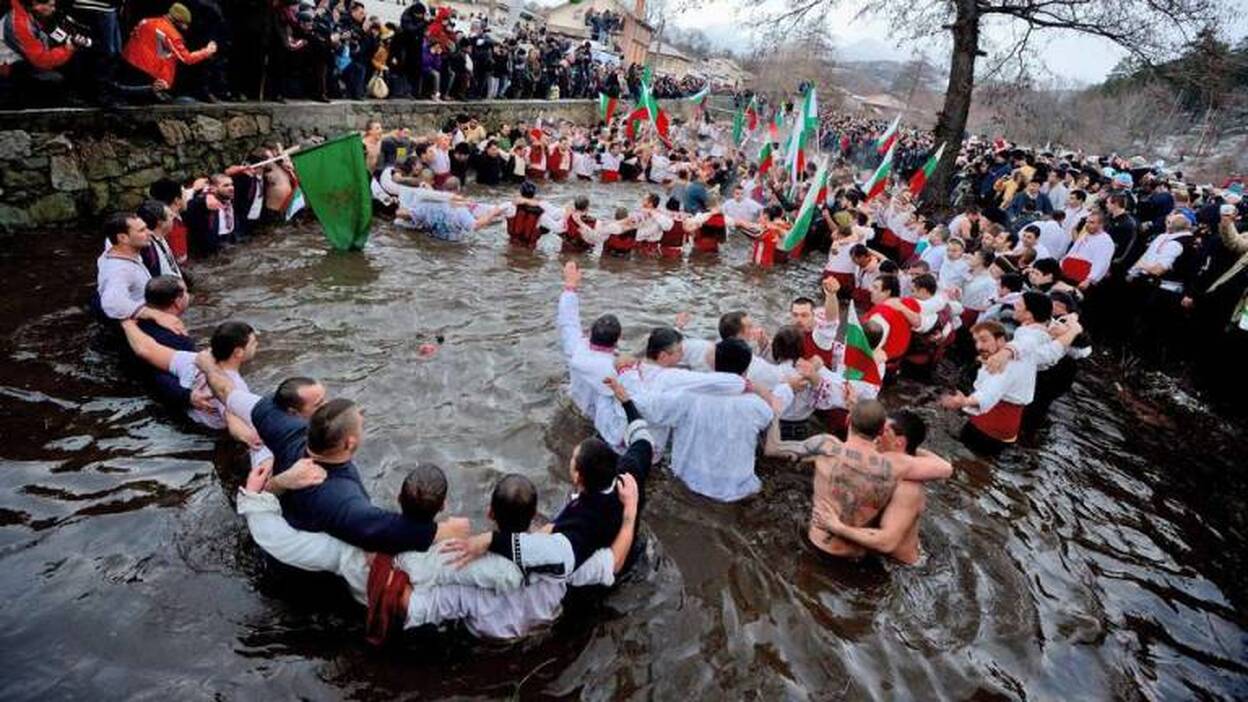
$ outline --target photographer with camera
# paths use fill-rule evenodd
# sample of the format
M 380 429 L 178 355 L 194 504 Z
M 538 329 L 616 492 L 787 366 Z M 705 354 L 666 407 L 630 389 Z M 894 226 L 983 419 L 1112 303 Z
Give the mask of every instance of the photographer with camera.
M 74 60 L 81 50 L 91 47 L 92 41 L 85 28 L 66 16 L 58 14 L 56 0 L 11 0 L 10 12 L 3 19 L 3 50 L 0 54 L 0 96 L 5 104 L 20 101 L 23 106 L 36 106 L 64 101 L 71 75 L 79 68 L 80 60 Z
M 167 99 L 163 92 L 173 89 L 179 64 L 193 65 L 212 58 L 217 53 L 217 44 L 211 41 L 203 48 L 192 52 L 187 49 L 182 34 L 190 26 L 192 19 L 189 9 L 181 3 L 174 3 L 165 15 L 142 20 L 134 28 L 122 52 L 124 62 L 119 71 L 118 81 L 127 97 L 154 97 L 158 100 Z M 142 90 L 149 85 L 153 92 L 148 94 Z

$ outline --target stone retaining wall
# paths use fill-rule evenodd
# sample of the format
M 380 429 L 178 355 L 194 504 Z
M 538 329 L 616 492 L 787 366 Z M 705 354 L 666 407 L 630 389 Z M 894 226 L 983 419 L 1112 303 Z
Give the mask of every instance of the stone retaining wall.
M 434 129 L 460 113 L 476 114 L 488 128 L 517 121 L 568 119 L 583 125 L 598 120 L 596 100 L 436 103 L 399 100 L 370 102 L 165 105 L 108 112 L 76 109 L 0 112 L 0 230 L 8 232 L 63 224 L 88 222 L 105 211 L 135 207 L 144 197 L 149 183 L 164 176 L 183 181 L 220 171 L 229 165 L 244 162 L 247 154 L 261 144 L 275 142 L 288 146 L 313 136 L 328 137 L 363 128 L 370 119 L 377 118 L 388 128 L 404 124 L 418 131 Z M 665 108 L 681 116 L 687 116 L 688 102 L 674 101 Z

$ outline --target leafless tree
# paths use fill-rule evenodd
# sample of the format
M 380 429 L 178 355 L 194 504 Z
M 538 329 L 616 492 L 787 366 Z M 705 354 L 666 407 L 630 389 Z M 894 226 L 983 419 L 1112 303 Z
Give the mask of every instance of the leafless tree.
M 1233 0 L 876 0 L 863 6 L 858 15 L 869 15 L 888 20 L 897 41 L 921 42 L 944 36 L 951 40 L 950 68 L 943 106 L 936 125 L 936 142 L 961 143 L 967 124 L 978 68 L 987 76 L 1014 67 L 1020 74 L 1031 62 L 1037 41 L 1047 32 L 1066 31 L 1101 38 L 1122 47 L 1143 64 L 1150 65 L 1172 58 L 1202 30 L 1228 15 Z M 829 9 L 846 0 L 790 0 L 787 8 L 770 19 L 772 23 L 806 24 L 824 19 Z M 943 200 L 947 195 L 957 150 L 948 149 L 928 187 Z M 997 49 L 992 65 L 979 66 L 991 47 Z M 990 37 L 1007 37 L 994 47 Z

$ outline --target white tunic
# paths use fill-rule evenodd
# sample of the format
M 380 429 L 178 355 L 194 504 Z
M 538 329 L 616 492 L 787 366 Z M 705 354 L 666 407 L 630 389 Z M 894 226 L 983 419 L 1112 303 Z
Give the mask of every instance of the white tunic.
M 655 394 L 661 395 L 684 391 L 716 395 L 741 395 L 745 390 L 745 379 L 738 375 L 714 372 L 700 372 L 678 368 L 669 368 L 646 362 L 619 374 L 621 382 L 636 399 Z M 672 427 L 648 419 L 649 430 L 653 439 L 652 444 L 655 462 L 665 450 Z M 621 436 L 626 427 L 620 427 Z
M 151 276 L 147 268 L 137 257 L 133 259 L 105 252 L 97 260 L 97 289 L 104 314 L 113 319 L 122 320 L 132 318 L 145 303 L 145 287 Z
M 1183 251 L 1183 247 L 1179 239 L 1185 236 L 1191 236 L 1187 231 L 1175 233 L 1164 233 L 1159 235 L 1152 240 L 1144 253 L 1134 265 L 1128 275 L 1128 279 L 1134 278 L 1141 273 L 1144 266 L 1160 265 L 1164 273 L 1169 271 Z M 1177 281 L 1163 280 L 1160 284 L 1160 288 L 1175 292 L 1181 292 L 1182 284 Z
M 1065 355 L 1066 349 L 1049 334 L 1046 325 L 1034 323 L 1019 326 L 1014 333 L 1010 346 L 1015 349 L 1018 358 L 1032 364 L 1039 370 L 1045 370 L 1052 367 Z
M 964 254 L 956 260 L 946 257 L 942 264 L 938 278 L 938 290 L 960 289 L 971 277 L 969 258 Z
M 1101 231 L 1094 234 L 1086 235 L 1074 243 L 1064 258 L 1082 259 L 1091 263 L 1091 269 L 1087 279 L 1094 283 L 1099 282 L 1108 271 L 1114 255 L 1114 241 L 1107 232 Z
M 1045 219 L 1033 223 L 1040 231 L 1038 242 L 1055 258 L 1059 259 L 1065 255 L 1071 244 L 1070 235 L 1064 230 L 1062 225 L 1053 220 Z
M 616 377 L 614 349 L 594 348 L 582 332 L 579 310 L 579 297 L 575 291 L 565 290 L 559 298 L 556 320 L 564 356 L 569 368 L 571 398 L 575 406 L 591 421 L 604 440 L 619 452 L 623 452 L 623 431 L 626 427 L 626 419 L 622 408 L 616 400 L 612 392 L 603 382 L 606 377 Z
M 764 208 L 761 204 L 747 197 L 743 197 L 742 199 L 738 200 L 734 198 L 723 202 L 721 209 L 725 215 L 739 221 L 747 221 L 752 222 L 757 221 Z
M 672 394 L 639 398 L 638 408 L 648 420 L 675 427 L 671 464 L 673 472 L 693 491 L 719 501 L 736 501 L 757 492 L 762 486 L 754 472 L 755 458 L 760 432 L 767 428 L 775 416 L 772 407 L 759 396 L 748 394 L 726 397 L 681 392 Z M 774 390 L 785 409 L 792 401 L 792 391 L 783 383 Z
M 997 374 L 990 374 L 982 365 L 977 374 L 972 395 L 977 401 L 977 406 L 963 408 L 964 412 L 973 415 L 986 414 L 1002 401 L 1025 406 L 1033 400 L 1034 394 L 1036 371 L 1035 365 L 1025 360 L 1013 360 L 1008 363 L 1003 371 Z
M 983 311 L 991 305 L 992 299 L 998 290 L 999 284 L 988 271 L 984 270 L 974 275 L 964 283 L 962 290 L 961 301 L 964 308 L 979 311 Z

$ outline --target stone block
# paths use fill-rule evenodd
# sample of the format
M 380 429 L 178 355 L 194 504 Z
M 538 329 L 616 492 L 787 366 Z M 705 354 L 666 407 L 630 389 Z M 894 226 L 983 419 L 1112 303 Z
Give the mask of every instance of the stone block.
M 109 185 L 104 182 L 91 182 L 89 188 L 90 192 L 90 196 L 88 200 L 91 215 L 97 215 L 102 213 L 109 209 L 110 205 L 110 194 Z
M 197 115 L 194 120 L 192 127 L 192 134 L 198 140 L 205 142 L 217 142 L 223 140 L 226 136 L 226 129 L 224 124 L 219 120 L 203 115 Z
M 4 170 L 0 180 L 6 188 L 14 189 L 25 188 L 46 188 L 48 184 L 47 168 L 46 164 L 42 167 L 33 167 L 25 163 L 18 163 Z
M 31 137 L 27 132 L 19 130 L 0 131 L 0 159 L 9 160 L 30 156 L 32 141 Z
M 68 154 L 60 154 L 51 156 L 50 167 L 50 178 L 53 189 L 63 191 L 78 191 L 87 189 L 88 184 L 75 158 Z
M 141 189 L 133 189 L 120 192 L 115 199 L 116 205 L 113 209 L 122 210 L 135 210 L 146 198 L 146 188 Z
M 38 225 L 67 222 L 75 220 L 78 216 L 77 206 L 73 197 L 67 193 L 61 192 L 56 192 L 40 198 L 32 203 L 28 209 L 29 217 L 33 224 Z
M 255 114 L 255 120 L 259 134 L 269 134 L 272 128 L 272 119 L 270 115 L 264 114 Z
M 38 152 L 51 155 L 62 154 L 68 154 L 74 152 L 74 144 L 66 134 L 58 134 L 40 143 L 37 149 Z
M 258 134 L 258 129 L 255 117 L 248 115 L 238 115 L 227 120 L 225 124 L 227 134 L 232 139 L 251 136 Z
M 164 169 L 158 166 L 151 167 L 131 172 L 120 177 L 117 181 L 118 185 L 124 188 L 140 188 L 145 189 L 154 181 L 164 176 Z
M 117 158 L 100 158 L 95 159 L 87 160 L 85 166 L 85 172 L 87 177 L 92 180 L 119 177 L 127 170 Z
M 157 128 L 166 144 L 173 146 L 182 144 L 190 140 L 193 135 L 190 127 L 185 123 L 178 120 L 169 119 L 157 121 Z
M 32 223 L 30 216 L 26 210 L 6 205 L 0 205 L 0 231 L 11 232 L 30 227 Z

